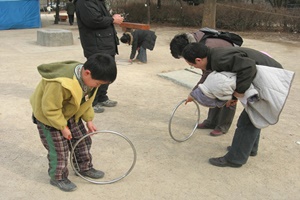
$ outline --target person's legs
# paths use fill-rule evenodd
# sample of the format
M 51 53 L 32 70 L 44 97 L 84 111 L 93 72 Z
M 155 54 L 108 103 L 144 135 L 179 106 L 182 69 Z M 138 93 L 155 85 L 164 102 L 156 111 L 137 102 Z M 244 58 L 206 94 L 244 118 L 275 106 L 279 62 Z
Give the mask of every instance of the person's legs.
M 252 150 L 257 152 L 259 141 L 259 140 L 261 129 L 256 128 L 252 123 L 246 111 L 244 109 L 239 118 L 230 150 L 225 156 L 225 159 L 229 162 L 237 164 L 245 164 L 247 161 Z
M 67 141 L 63 136 L 60 131 L 52 127 L 47 126 L 42 123 L 38 121 L 37 122 L 37 126 L 40 136 L 42 142 L 44 146 L 48 151 L 48 153 L 47 157 L 49 162 L 49 166 L 48 173 L 51 179 L 60 180 L 66 179 L 67 178 L 69 173 L 68 170 L 67 166 L 68 158 L 68 153 L 69 149 Z
M 90 137 L 86 137 L 83 141 L 78 144 L 74 152 L 75 152 L 75 156 L 80 170 L 85 171 L 90 169 L 93 167 L 92 162 L 92 157 L 90 153 L 90 152 L 92 141 Z M 79 120 L 77 124 L 73 116 L 72 118 L 68 120 L 68 126 L 72 134 L 72 138 L 71 140 L 73 147 L 77 141 L 87 134 L 87 131 L 82 121 L 83 120 Z M 74 166 L 76 166 L 75 160 L 73 160 Z
M 218 121 L 219 115 L 219 111 L 220 113 L 221 109 L 216 107 L 217 108 L 210 108 L 208 112 L 208 116 L 206 120 L 204 120 L 200 125 L 199 123 L 198 128 L 203 129 L 214 129 Z
M 74 21 L 74 15 L 69 15 L 69 21 L 70 25 L 73 25 Z
M 110 100 L 107 95 L 107 92 L 109 84 L 104 84 L 106 85 L 101 85 L 98 89 L 95 99 L 93 103 L 93 106 L 97 107 L 98 106 L 113 107 L 117 105 L 117 101 Z M 95 101 L 97 97 L 97 103 Z M 94 104 L 96 103 L 96 105 Z
M 232 167 L 240 167 L 247 162 L 248 159 L 253 148 L 258 148 L 259 139 L 260 133 L 261 130 L 255 127 L 252 123 L 246 111 L 244 109 L 239 118 L 237 126 L 231 147 L 230 147 L 228 152 L 225 156 L 221 157 L 214 158 L 210 158 L 209 161 L 211 164 L 216 166 L 223 167 L 229 166 Z
M 107 84 L 102 84 L 98 89 L 94 100 L 93 102 L 93 106 L 96 106 L 98 103 L 108 100 L 107 92 L 108 88 L 109 85 Z
M 48 152 L 47 156 L 49 163 L 48 173 L 50 177 L 50 184 L 55 186 L 64 191 L 72 191 L 78 187 L 68 179 L 69 172 L 67 167 L 69 147 L 67 140 L 63 136 L 60 131 L 52 127 L 47 126 L 37 120 L 36 119 L 37 126 L 40 136 L 42 143 Z
M 71 19 L 71 15 L 68 15 L 68 19 L 70 26 L 72 24 Z
M 217 116 L 214 117 L 219 119 L 218 120 L 217 124 L 214 129 L 215 130 L 221 131 L 223 133 L 227 133 L 231 125 L 234 118 L 234 117 L 236 110 L 236 104 L 235 106 L 227 107 L 225 106 L 221 108 L 219 108 L 219 112 L 218 112 Z
M 74 149 L 75 156 L 73 159 L 74 166 L 79 168 L 78 170 L 81 175 L 87 176 L 91 178 L 101 178 L 105 175 L 102 171 L 94 169 L 93 167 L 92 160 L 92 156 L 90 152 L 92 141 L 91 137 L 84 137 L 86 138 L 79 143 L 78 143 L 75 150 Z M 81 119 L 76 124 L 74 116 L 68 121 L 68 127 L 69 127 L 72 134 L 72 138 L 71 142 L 73 147 L 77 141 L 87 134 L 87 131 Z
M 138 55 L 137 55 L 136 59 L 140 61 L 140 62 L 147 63 L 147 58 L 146 49 L 142 47 L 140 47 L 138 51 Z
M 104 91 L 100 91 L 101 89 L 100 87 L 102 86 L 103 88 L 102 84 L 98 89 L 96 94 L 95 97 L 95 98 L 92 104 L 93 108 L 95 113 L 100 113 L 104 112 L 104 108 L 99 104 L 97 103 L 100 103 L 98 100 L 101 95 L 103 92 Z M 106 92 L 105 93 L 106 95 Z
M 252 149 L 250 155 L 255 156 L 257 155 L 259 143 L 260 135 L 259 133 L 256 139 Z
M 92 105 L 94 108 L 94 112 L 99 113 L 100 113 L 104 112 L 104 108 L 101 106 L 112 107 L 113 107 L 117 105 L 117 101 L 110 100 L 107 95 L 107 91 L 109 86 L 109 84 L 102 84 L 98 89 L 94 100 Z M 115 56 L 111 55 L 114 59 L 115 59 Z

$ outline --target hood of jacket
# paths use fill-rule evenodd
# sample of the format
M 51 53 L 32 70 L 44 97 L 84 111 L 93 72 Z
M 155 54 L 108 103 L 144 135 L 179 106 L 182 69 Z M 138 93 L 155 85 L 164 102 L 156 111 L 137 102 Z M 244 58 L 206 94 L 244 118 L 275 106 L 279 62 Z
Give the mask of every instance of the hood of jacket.
M 39 66 L 38 67 L 38 71 L 43 78 L 48 79 L 52 79 L 64 77 L 72 79 L 74 74 L 74 70 L 77 65 L 81 63 L 78 62 L 76 61 L 62 61 L 64 62 L 59 62 L 47 64 L 43 64 Z

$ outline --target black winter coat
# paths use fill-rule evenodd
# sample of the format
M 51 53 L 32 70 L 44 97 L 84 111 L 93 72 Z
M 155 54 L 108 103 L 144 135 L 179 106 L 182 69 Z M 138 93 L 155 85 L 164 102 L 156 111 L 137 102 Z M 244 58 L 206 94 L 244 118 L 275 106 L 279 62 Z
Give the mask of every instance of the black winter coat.
M 131 52 L 130 59 L 133 59 L 135 56 L 136 52 L 138 48 L 142 47 L 146 49 L 153 50 L 154 48 L 157 36 L 156 37 L 155 32 L 148 30 L 135 30 L 135 31 L 131 33 L 133 38 L 132 44 L 132 48 Z
M 237 73 L 236 88 L 237 93 L 244 93 L 250 86 L 254 79 L 256 75 L 257 70 L 256 69 L 256 65 L 262 65 L 279 68 L 282 68 L 281 64 L 272 58 L 265 54 L 259 51 L 253 49 L 240 47 L 222 47 L 216 48 L 211 49 L 207 57 L 208 63 L 206 69 L 208 70 L 220 72 L 221 71 L 225 71 Z
M 92 55 L 96 53 L 106 53 L 114 56 L 118 54 L 118 50 L 117 45 L 119 44 L 119 40 L 117 36 L 117 33 L 113 24 L 113 19 L 107 9 L 103 0 L 76 0 L 76 13 L 79 31 L 81 43 L 82 47 L 84 51 L 84 56 L 87 58 Z

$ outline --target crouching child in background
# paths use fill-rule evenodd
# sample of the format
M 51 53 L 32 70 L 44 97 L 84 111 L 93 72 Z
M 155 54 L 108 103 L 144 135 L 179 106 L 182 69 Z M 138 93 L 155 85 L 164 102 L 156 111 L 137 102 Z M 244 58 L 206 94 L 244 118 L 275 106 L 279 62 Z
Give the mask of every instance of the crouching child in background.
M 137 50 L 138 52 L 138 56 L 137 54 L 136 61 L 139 63 L 147 63 L 147 58 L 146 49 L 148 49 L 152 51 L 154 48 L 157 36 L 156 37 L 155 32 L 148 30 L 136 30 L 132 32 L 126 32 L 122 34 L 124 35 L 120 38 L 121 42 L 132 46 L 129 62 L 132 62 L 135 57 L 136 53 Z

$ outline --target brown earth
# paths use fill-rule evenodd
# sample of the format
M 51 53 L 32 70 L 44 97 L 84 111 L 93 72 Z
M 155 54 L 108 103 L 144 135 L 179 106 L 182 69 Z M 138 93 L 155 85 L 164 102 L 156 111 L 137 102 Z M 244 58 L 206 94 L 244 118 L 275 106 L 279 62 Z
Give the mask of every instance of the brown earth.
M 52 25 L 53 15 L 42 14 L 43 28 L 72 30 L 75 45 L 59 47 L 45 47 L 36 45 L 37 29 L 10 30 L 0 31 L 0 77 L 0 128 L 1 132 L 0 139 L 0 175 L 1 179 L 0 188 L 1 199 L 13 200 L 18 199 L 73 199 L 128 199 L 132 200 L 173 199 L 231 199 L 298 200 L 300 195 L 300 151 L 299 94 L 300 84 L 299 71 L 300 55 L 299 40 L 289 40 L 280 33 L 276 39 L 269 34 L 247 33 L 240 34 L 244 37 L 244 46 L 268 52 L 286 68 L 296 73 L 291 92 L 278 124 L 262 130 L 260 148 L 257 157 L 250 157 L 246 165 L 240 168 L 218 168 L 207 163 L 210 157 L 223 156 L 226 152 L 226 147 L 231 144 L 237 118 L 242 109 L 240 103 L 234 121 L 228 133 L 219 137 L 209 137 L 210 130 L 198 130 L 187 142 L 177 143 L 171 139 L 168 132 L 168 123 L 171 112 L 177 103 L 188 95 L 189 89 L 157 76 L 158 73 L 180 70 L 188 67 L 184 61 L 173 59 L 169 50 L 169 43 L 175 34 L 192 30 L 188 28 L 153 26 L 158 36 L 155 50 L 148 53 L 148 64 L 144 65 L 133 64 L 129 65 L 122 61 L 129 59 L 130 48 L 122 43 L 119 48 L 121 54 L 115 58 L 119 63 L 117 80 L 109 87 L 109 97 L 119 102 L 117 107 L 107 108 L 104 113 L 96 115 L 95 122 L 99 130 L 111 130 L 123 133 L 133 142 L 137 152 L 137 162 L 131 174 L 118 182 L 106 185 L 92 184 L 74 175 L 70 166 L 70 178 L 79 188 L 71 193 L 65 193 L 50 185 L 47 170 L 46 151 L 40 141 L 36 128 L 31 122 L 31 108 L 29 104 L 29 98 L 40 78 L 36 68 L 39 64 L 67 60 L 85 61 L 79 39 L 77 27 L 64 23 Z M 119 167 L 121 172 L 126 172 L 131 162 L 131 152 L 118 145 L 118 139 L 111 140 L 103 134 L 103 140 L 99 134 L 94 136 L 93 152 L 95 168 L 105 169 L 107 174 Z M 205 119 L 208 109 L 201 107 L 201 120 Z M 122 33 L 118 27 L 118 35 Z

